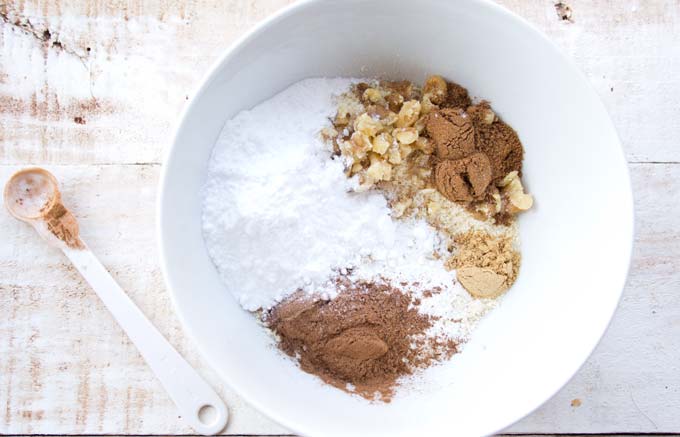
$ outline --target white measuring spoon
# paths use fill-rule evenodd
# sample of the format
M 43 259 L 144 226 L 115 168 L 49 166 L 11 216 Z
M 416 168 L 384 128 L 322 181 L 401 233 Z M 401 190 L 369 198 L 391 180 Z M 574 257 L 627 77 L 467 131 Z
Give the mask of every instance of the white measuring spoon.
M 56 177 L 42 168 L 30 168 L 15 173 L 6 184 L 4 192 L 4 202 L 11 215 L 20 220 L 31 224 L 49 244 L 60 248 L 95 291 L 134 344 L 173 400 L 185 421 L 196 431 L 204 435 L 213 435 L 223 430 L 228 421 L 228 411 L 225 404 L 214 391 L 179 354 L 143 314 L 116 282 L 80 238 L 77 219 L 63 206 Z

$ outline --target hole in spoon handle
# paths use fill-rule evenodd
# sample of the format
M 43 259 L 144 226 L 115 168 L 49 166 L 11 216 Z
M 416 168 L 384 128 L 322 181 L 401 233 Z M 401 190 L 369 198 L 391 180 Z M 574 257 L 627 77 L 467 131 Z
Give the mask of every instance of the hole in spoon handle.
M 198 433 L 204 435 L 213 435 L 218 433 L 226 427 L 229 417 L 229 413 L 226 405 L 218 395 L 159 333 L 157 337 L 142 354 L 176 405 L 183 420 Z M 147 336 L 152 333 L 156 330 L 147 332 Z
M 228 420 L 228 412 L 224 403 L 220 401 L 218 404 L 210 403 L 204 403 L 194 411 L 185 417 L 185 419 L 194 430 L 203 435 L 214 435 L 220 432 L 226 427 Z
M 217 394 L 179 354 L 166 343 L 168 347 L 153 359 L 147 360 L 168 393 L 176 405 L 183 420 L 198 433 L 204 435 L 213 435 L 218 433 L 226 427 L 229 417 L 227 406 Z
M 152 358 L 144 354 L 150 366 L 176 405 L 183 420 L 196 432 L 203 435 L 214 435 L 225 429 L 229 419 L 229 413 L 226 405 L 218 395 L 179 354 L 165 340 L 160 353 Z
M 191 427 L 196 432 L 203 435 L 214 435 L 225 429 L 229 419 L 229 413 L 226 405 L 218 395 L 174 349 L 170 349 L 159 355 L 160 359 L 152 362 L 147 360 L 176 406 L 183 421 Z

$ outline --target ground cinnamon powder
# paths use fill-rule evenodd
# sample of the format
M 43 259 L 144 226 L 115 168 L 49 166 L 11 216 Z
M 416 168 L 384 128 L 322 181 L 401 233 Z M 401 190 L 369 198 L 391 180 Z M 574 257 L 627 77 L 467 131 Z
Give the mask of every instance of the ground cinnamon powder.
M 458 84 L 451 82 L 447 82 L 447 98 L 442 107 L 445 108 L 457 108 L 464 109 L 470 106 L 472 102 L 469 96 L 467 89 Z
M 465 158 L 454 160 L 444 160 L 437 163 L 434 170 L 434 181 L 439 190 L 443 195 L 451 200 L 460 201 L 470 201 L 474 199 L 480 199 L 484 197 L 492 178 L 492 170 L 490 162 L 486 154 L 480 153 L 475 153 Z
M 510 126 L 498 118 L 489 124 L 486 115 L 492 109 L 487 101 L 467 108 L 467 113 L 472 119 L 476 134 L 477 142 L 477 148 L 488 156 L 492 165 L 494 182 L 498 182 L 510 172 L 515 171 L 521 172 L 524 151 L 520 140 L 515 130 Z
M 438 158 L 445 160 L 455 160 L 467 157 L 476 152 L 477 148 L 477 143 L 475 135 L 475 129 L 473 125 L 472 120 L 465 112 L 459 109 L 442 109 L 429 116 L 426 123 L 427 131 L 434 142 L 436 147 L 435 152 Z
M 450 357 L 457 351 L 455 342 L 440 342 L 435 339 L 426 338 L 424 334 L 432 322 L 429 317 L 418 312 L 417 303 L 409 294 L 385 282 L 352 281 L 346 278 L 338 278 L 337 282 L 342 292 L 332 300 L 315 300 L 301 293 L 294 295 L 272 309 L 265 317 L 265 322 L 278 335 L 280 348 L 289 355 L 298 359 L 302 370 L 318 376 L 327 383 L 343 390 L 354 392 L 366 398 L 389 402 L 400 377 L 410 374 L 418 367 L 425 367 L 436 360 Z
M 434 142 L 436 155 L 434 184 L 441 193 L 450 200 L 458 202 L 468 202 L 482 199 L 492 184 L 487 184 L 481 193 L 479 182 L 487 179 L 488 166 L 470 166 L 467 159 L 476 154 L 484 154 L 490 163 L 491 182 L 497 183 L 513 170 L 521 173 L 523 154 L 523 147 L 516 132 L 494 114 L 488 102 L 482 102 L 476 105 L 471 105 L 466 90 L 458 85 L 449 83 L 447 104 L 428 115 L 425 133 Z M 482 161 L 476 158 L 477 163 Z
M 58 202 L 51 205 L 47 211 L 43 212 L 45 222 L 49 231 L 57 238 L 65 243 L 68 247 L 76 249 L 81 249 L 85 247 L 79 236 L 79 227 L 76 219 L 70 211 L 61 203 Z

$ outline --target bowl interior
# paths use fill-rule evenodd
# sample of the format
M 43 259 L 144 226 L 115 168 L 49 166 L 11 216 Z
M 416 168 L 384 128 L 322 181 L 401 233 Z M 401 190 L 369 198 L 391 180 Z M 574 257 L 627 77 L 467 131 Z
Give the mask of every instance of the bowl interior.
M 166 279 L 182 322 L 197 345 L 219 374 L 248 401 L 291 430 L 310 435 L 341 436 L 351 435 L 394 436 L 425 434 L 481 435 L 497 431 L 529 413 L 557 391 L 587 358 L 606 328 L 619 298 L 626 276 L 632 240 L 632 201 L 626 165 L 615 131 L 599 99 L 572 65 L 534 29 L 502 8 L 483 1 L 327 0 L 301 3 L 266 22 L 237 44 L 217 65 L 186 110 L 164 166 L 159 213 L 162 262 Z M 304 77 L 372 76 L 419 81 L 436 72 L 467 87 L 474 96 L 490 100 L 498 113 L 517 130 L 526 150 L 524 177 L 537 202 L 534 209 L 520 218 L 523 262 L 519 279 L 498 309 L 485 319 L 464 351 L 450 363 L 427 371 L 437 386 L 400 396 L 387 405 L 369 404 L 323 385 L 279 355 L 268 336 L 249 314 L 243 311 L 223 286 L 207 254 L 201 234 L 201 192 L 212 147 L 225 121 L 241 109 L 250 108 Z

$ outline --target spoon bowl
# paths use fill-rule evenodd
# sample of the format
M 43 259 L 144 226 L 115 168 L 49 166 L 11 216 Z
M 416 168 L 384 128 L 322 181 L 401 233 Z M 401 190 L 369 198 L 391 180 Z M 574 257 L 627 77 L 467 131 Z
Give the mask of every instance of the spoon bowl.
M 11 177 L 5 186 L 4 193 L 4 201 L 7 208 L 11 215 L 20 220 L 28 222 L 43 218 L 52 207 L 61 202 L 61 196 L 56 178 L 49 172 L 40 168 L 27 168 L 16 173 Z

